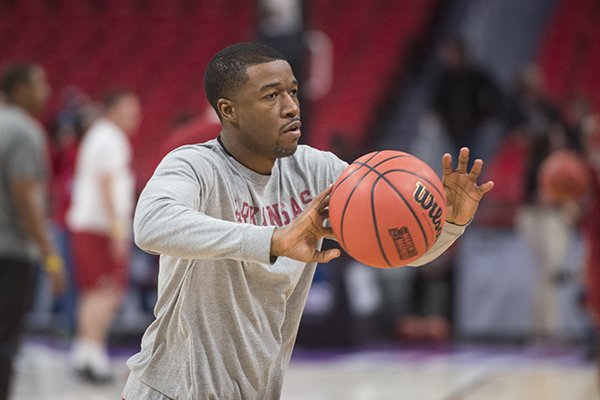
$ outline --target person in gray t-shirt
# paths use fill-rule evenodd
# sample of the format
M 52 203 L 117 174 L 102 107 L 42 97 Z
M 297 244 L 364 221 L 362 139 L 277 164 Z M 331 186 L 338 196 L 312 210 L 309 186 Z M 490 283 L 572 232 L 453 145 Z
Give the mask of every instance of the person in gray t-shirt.
M 55 293 L 61 292 L 65 284 L 62 262 L 51 242 L 45 222 L 45 198 L 46 158 L 45 137 L 40 124 L 33 118 L 41 112 L 49 93 L 49 88 L 44 71 L 41 67 L 31 64 L 14 64 L 7 67 L 1 76 L 0 84 L 6 103 L 0 107 L 0 400 L 8 399 L 12 368 L 12 360 L 16 352 L 25 314 L 33 291 L 33 279 L 34 265 L 42 259 Z
M 280 397 L 285 372 L 291 356 L 303 308 L 317 263 L 325 263 L 341 255 L 338 249 L 320 250 L 323 238 L 332 236 L 331 229 L 323 227 L 331 186 L 347 165 L 333 154 L 298 144 L 301 131 L 298 85 L 290 66 L 283 56 L 268 46 L 243 42 L 223 49 L 209 63 L 205 76 L 206 94 L 221 120 L 222 128 L 219 138 L 202 144 L 179 147 L 164 158 L 141 194 L 134 217 L 134 239 L 141 249 L 161 255 L 155 320 L 143 335 L 140 352 L 130 358 L 127 363 L 131 372 L 122 394 L 125 400 L 180 399 L 276 399 Z M 442 233 L 433 248 L 414 264 L 421 265 L 437 257 L 454 242 L 474 215 L 480 199 L 493 186 L 492 182 L 476 185 L 483 161 L 476 160 L 471 171 L 466 171 L 470 152 L 465 148 L 460 151 L 457 169 L 453 168 L 449 153 L 443 159 L 448 216 Z

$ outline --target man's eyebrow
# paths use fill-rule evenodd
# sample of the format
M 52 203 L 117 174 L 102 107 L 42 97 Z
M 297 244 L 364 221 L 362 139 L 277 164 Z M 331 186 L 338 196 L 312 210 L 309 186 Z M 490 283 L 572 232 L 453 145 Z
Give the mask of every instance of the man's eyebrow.
M 276 87 L 280 86 L 281 83 L 278 81 L 276 82 L 274 82 L 266 84 L 260 87 L 259 91 L 263 91 L 267 89 Z
M 260 87 L 259 91 L 264 91 L 264 90 L 280 86 L 281 84 L 280 80 L 275 82 L 272 82 L 264 85 Z M 298 85 L 298 81 L 295 79 L 293 79 L 292 84 L 297 86 Z

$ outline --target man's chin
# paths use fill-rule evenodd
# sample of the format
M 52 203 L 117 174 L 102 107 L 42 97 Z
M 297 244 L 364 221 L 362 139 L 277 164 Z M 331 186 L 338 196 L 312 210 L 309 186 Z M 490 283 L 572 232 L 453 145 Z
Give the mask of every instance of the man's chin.
M 296 151 L 298 146 L 297 143 L 296 145 L 289 147 L 276 147 L 275 150 L 275 154 L 276 158 L 283 158 L 292 156 Z

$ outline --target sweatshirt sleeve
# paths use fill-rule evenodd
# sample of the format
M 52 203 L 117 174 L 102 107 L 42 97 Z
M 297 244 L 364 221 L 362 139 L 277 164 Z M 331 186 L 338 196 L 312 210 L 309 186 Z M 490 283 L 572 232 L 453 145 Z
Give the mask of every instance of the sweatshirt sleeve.
M 214 182 L 214 166 L 200 150 L 189 147 L 174 151 L 163 160 L 141 193 L 134 216 L 134 239 L 137 246 L 147 252 L 166 255 L 184 259 L 231 259 L 269 264 L 271 240 L 275 226 L 258 226 L 222 220 L 207 215 L 201 212 L 203 202 L 211 193 Z
M 438 239 L 432 247 L 420 258 L 411 263 L 410 266 L 422 266 L 436 259 L 448 249 L 464 232 L 466 226 L 461 226 L 446 222 Z

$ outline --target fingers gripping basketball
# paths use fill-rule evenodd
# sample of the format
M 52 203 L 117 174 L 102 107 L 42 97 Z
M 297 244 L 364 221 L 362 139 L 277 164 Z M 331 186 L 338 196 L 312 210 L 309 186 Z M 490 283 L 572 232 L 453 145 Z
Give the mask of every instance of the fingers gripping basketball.
M 426 163 L 407 153 L 390 150 L 370 153 L 359 158 L 344 171 L 334 186 L 329 205 L 329 215 L 333 231 L 341 246 L 354 258 L 368 265 L 383 268 L 403 266 L 419 258 L 434 244 L 442 229 L 445 220 L 446 206 L 443 188 L 440 180 L 435 173 Z

